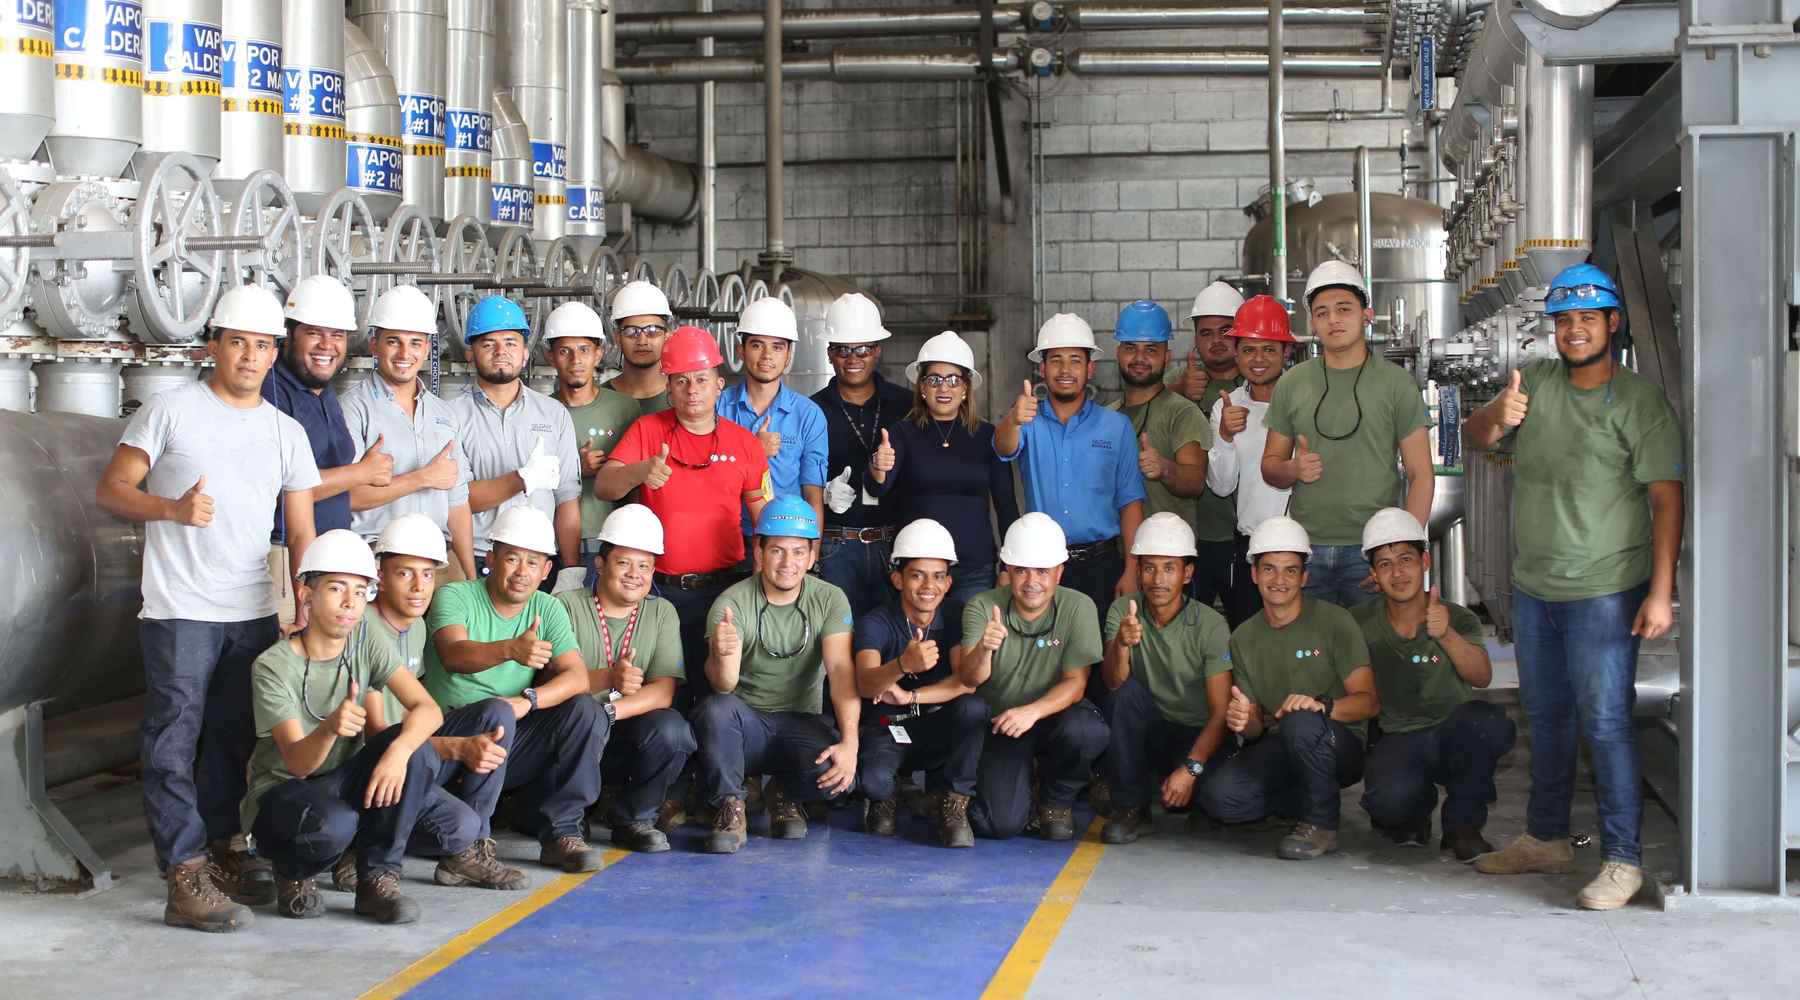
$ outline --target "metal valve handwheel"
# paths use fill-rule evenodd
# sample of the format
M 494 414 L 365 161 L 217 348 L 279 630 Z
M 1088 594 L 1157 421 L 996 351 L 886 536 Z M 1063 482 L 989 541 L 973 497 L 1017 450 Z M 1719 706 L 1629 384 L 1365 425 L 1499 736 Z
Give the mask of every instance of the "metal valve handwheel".
M 357 292 L 359 328 L 366 328 L 372 297 L 370 276 L 357 277 L 355 265 L 359 262 L 373 262 L 380 246 L 380 235 L 368 204 L 359 193 L 349 188 L 340 188 L 327 199 L 310 229 L 311 245 L 309 274 L 329 274 Z
M 200 160 L 184 152 L 165 155 L 142 188 L 132 215 L 136 249 L 133 259 L 136 304 L 143 321 L 142 337 L 157 343 L 187 343 L 200 339 L 219 293 L 225 264 L 225 250 L 190 250 L 185 243 L 190 236 L 215 237 L 223 236 L 223 211 Z
M 23 310 L 31 262 L 31 253 L 28 245 L 0 249 L 0 328 L 10 326 Z M 23 237 L 31 232 L 31 204 L 8 171 L 0 168 L 0 237 Z
M 494 272 L 496 257 L 494 249 L 482 224 L 473 216 L 465 214 L 451 220 L 443 243 L 442 256 L 443 273 L 454 275 L 490 274 Z M 476 288 L 473 283 L 460 283 L 444 286 L 443 309 L 450 333 L 451 355 L 459 360 L 464 357 L 461 335 L 466 328 L 469 310 L 488 292 Z
M 284 298 L 304 274 L 304 233 L 301 216 L 293 193 L 281 175 L 274 170 L 257 170 L 246 179 L 231 221 L 231 236 L 256 238 L 258 245 L 256 249 L 232 251 L 229 267 L 237 280 L 267 286 Z

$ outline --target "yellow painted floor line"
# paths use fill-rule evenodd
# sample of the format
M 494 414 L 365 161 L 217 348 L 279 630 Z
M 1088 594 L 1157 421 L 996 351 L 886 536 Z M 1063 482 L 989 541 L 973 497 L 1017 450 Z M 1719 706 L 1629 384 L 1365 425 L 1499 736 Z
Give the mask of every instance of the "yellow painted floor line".
M 982 1000 L 1017 1000 L 1024 997 L 1042 966 L 1044 959 L 1106 849 L 1099 836 L 1104 820 L 1095 818 L 1075 851 L 1046 892 L 1026 925 L 982 994 Z
M 548 905 L 630 854 L 626 849 L 610 848 L 603 853 L 601 868 L 593 872 L 562 875 L 520 900 L 458 935 L 426 956 L 406 967 L 362 995 L 360 1000 L 393 1000 L 441 971 L 537 911 Z

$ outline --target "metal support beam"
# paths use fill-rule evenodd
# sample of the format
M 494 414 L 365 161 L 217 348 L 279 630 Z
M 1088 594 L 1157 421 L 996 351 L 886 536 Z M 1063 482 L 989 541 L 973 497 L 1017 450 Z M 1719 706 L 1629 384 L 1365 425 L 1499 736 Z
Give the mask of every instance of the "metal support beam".
M 111 870 L 49 798 L 45 783 L 42 702 L 33 702 L 0 712 L 0 810 L 0 883 L 9 881 L 29 889 L 58 889 L 74 886 L 83 891 L 102 891 L 112 886 Z
M 1523 11 L 1515 11 L 1511 16 L 1517 30 L 1549 65 L 1566 65 L 1673 60 L 1676 55 L 1676 40 L 1681 32 L 1677 3 L 1638 3 L 1620 5 L 1584 27 L 1569 29 L 1557 27 Z

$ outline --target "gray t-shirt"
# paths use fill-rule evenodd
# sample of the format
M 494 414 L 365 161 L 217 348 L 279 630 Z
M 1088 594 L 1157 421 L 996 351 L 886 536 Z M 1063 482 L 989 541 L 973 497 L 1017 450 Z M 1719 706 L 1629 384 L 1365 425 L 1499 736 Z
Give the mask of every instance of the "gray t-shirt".
M 145 452 L 151 464 L 143 489 L 162 498 L 178 499 L 205 476 L 203 492 L 214 500 L 214 519 L 203 529 L 160 520 L 146 524 L 142 580 L 143 618 L 155 620 L 182 619 L 215 622 L 249 621 L 275 614 L 277 605 L 267 570 L 272 513 L 281 492 L 311 489 L 322 482 L 301 424 L 264 401 L 251 410 L 229 406 L 204 382 L 162 392 L 145 403 L 131 418 L 120 442 Z
M 516 471 L 525 465 L 541 436 L 546 453 L 561 459 L 560 482 L 554 490 L 514 495 L 495 508 L 473 515 L 474 551 L 483 556 L 491 549 L 487 535 L 498 512 L 512 506 L 531 505 L 554 519 L 556 505 L 580 499 L 580 462 L 573 423 L 568 410 L 553 398 L 521 385 L 519 395 L 505 411 L 494 406 L 474 381 L 448 404 L 457 425 L 459 443 L 468 460 L 470 480 L 494 479 Z
M 394 391 L 378 373 L 373 372 L 338 396 L 359 461 L 379 436 L 383 452 L 393 457 L 395 476 L 418 470 L 433 461 L 445 446 L 457 440 L 457 421 L 446 402 L 419 385 L 414 414 L 409 418 L 395 400 Z M 392 519 L 412 512 L 423 513 L 448 534 L 448 511 L 468 504 L 469 463 L 459 444 L 450 452 L 458 466 L 458 483 L 449 490 L 423 489 L 385 505 L 352 514 L 352 529 L 372 542 Z

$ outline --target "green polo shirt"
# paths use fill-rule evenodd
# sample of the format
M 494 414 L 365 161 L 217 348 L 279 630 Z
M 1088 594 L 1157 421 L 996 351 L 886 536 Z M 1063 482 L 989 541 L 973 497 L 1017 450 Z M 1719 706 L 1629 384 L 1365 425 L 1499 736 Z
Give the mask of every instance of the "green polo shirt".
M 520 637 L 541 617 L 539 638 L 551 644 L 553 658 L 577 648 L 565 607 L 554 596 L 534 591 L 523 610 L 512 619 L 500 616 L 488 596 L 485 580 L 452 582 L 438 588 L 427 615 L 428 634 L 432 636 L 445 627 L 459 625 L 466 627 L 468 639 L 478 642 L 502 642 Z M 430 694 L 446 712 L 490 697 L 513 698 L 538 682 L 539 672 L 511 659 L 475 673 L 451 673 L 443 666 L 434 643 L 428 643 L 425 655 L 425 684 Z
M 1236 539 L 1237 515 L 1231 495 L 1220 496 L 1209 488 L 1194 503 L 1194 524 L 1197 540 L 1205 542 L 1228 542 Z M 1210 433 L 1210 416 L 1213 406 L 1222 394 L 1242 384 L 1241 376 L 1230 379 L 1209 379 L 1201 403 L 1197 408 L 1206 422 Z
M 1147 598 L 1139 592 L 1116 599 L 1108 612 L 1104 638 L 1109 642 L 1114 639 L 1132 601 L 1136 601 L 1144 640 L 1132 650 L 1131 674 L 1147 686 L 1160 714 L 1170 722 L 1189 727 L 1204 727 L 1211 716 L 1206 689 L 1206 679 L 1232 670 L 1227 656 L 1230 631 L 1224 617 L 1211 607 L 1189 600 L 1169 624 L 1157 627 L 1150 613 Z
M 672 604 L 660 597 L 646 596 L 641 603 L 631 645 L 637 652 L 634 663 L 644 674 L 645 682 L 670 676 L 680 683 L 686 680 L 679 635 L 677 615 Z M 590 669 L 606 669 L 623 651 L 628 619 L 607 616 L 606 623 L 611 641 L 610 647 L 603 647 L 600 621 L 592 590 L 582 589 L 555 595 L 568 614 L 582 658 Z
M 823 704 L 823 637 L 852 632 L 852 614 L 846 595 L 839 587 L 810 574 L 804 578 L 799 596 L 793 604 L 782 606 L 768 604 L 760 576 L 754 575 L 727 588 L 713 604 L 707 618 L 708 639 L 729 607 L 743 644 L 736 694 L 750 707 L 761 711 L 819 713 Z
M 1440 724 L 1460 705 L 1472 698 L 1471 686 L 1458 674 L 1440 643 L 1426 634 L 1422 622 L 1413 639 L 1402 638 L 1394 629 L 1386 612 L 1386 600 L 1378 599 L 1361 603 L 1352 612 L 1366 638 L 1381 706 L 1380 720 L 1383 733 L 1414 732 Z M 1452 630 L 1478 648 L 1484 644 L 1479 619 L 1465 607 L 1446 602 Z
M 1145 404 L 1126 406 L 1120 401 L 1108 405 L 1130 419 L 1135 435 L 1145 435 L 1159 454 L 1172 462 L 1182 446 L 1196 442 L 1204 449 L 1211 447 L 1212 437 L 1209 418 L 1197 406 L 1174 391 L 1165 389 Z M 1192 524 L 1196 500 L 1175 495 L 1164 482 L 1145 479 L 1147 499 L 1143 513 L 1146 517 L 1166 511 L 1175 513 Z
M 404 632 L 395 630 L 372 603 L 365 611 L 364 624 L 371 637 L 378 637 L 392 648 L 399 664 L 415 678 L 423 681 L 424 661 L 428 628 L 425 622 L 417 620 Z M 384 687 L 383 720 L 386 725 L 397 725 L 405 718 L 406 710 L 393 693 Z
M 585 447 L 604 453 L 610 453 L 616 441 L 641 414 L 638 401 L 615 390 L 601 387 L 594 401 L 577 407 L 567 406 L 573 424 L 577 448 Z M 581 538 L 592 539 L 598 536 L 605 519 L 615 506 L 615 502 L 599 499 L 594 493 L 594 476 L 582 476 L 581 481 Z
M 962 645 L 965 649 L 978 646 L 994 607 L 1003 608 L 1009 636 L 993 655 L 990 678 L 976 689 L 994 715 L 1037 700 L 1066 675 L 1100 662 L 1103 651 L 1096 610 L 1091 599 L 1076 590 L 1059 587 L 1053 594 L 1049 610 L 1035 621 L 1024 621 L 1012 608 L 1010 586 L 985 591 L 968 601 L 963 614 Z
M 1301 612 L 1295 620 L 1277 630 L 1261 612 L 1242 623 L 1230 637 L 1229 653 L 1234 685 L 1266 712 L 1274 713 L 1290 694 L 1337 699 L 1347 696 L 1343 682 L 1354 670 L 1370 664 L 1369 650 L 1361 629 L 1348 611 L 1323 600 L 1302 598 Z M 1367 722 L 1345 724 L 1366 739 Z

